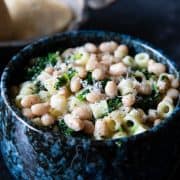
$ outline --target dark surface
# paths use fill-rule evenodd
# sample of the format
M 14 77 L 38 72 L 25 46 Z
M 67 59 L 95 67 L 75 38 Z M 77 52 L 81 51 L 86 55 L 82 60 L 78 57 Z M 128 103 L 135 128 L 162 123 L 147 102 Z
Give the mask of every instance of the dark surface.
M 155 1 L 147 0 L 148 1 L 142 0 L 118 0 L 118 3 L 114 4 L 109 8 L 98 12 L 94 12 L 90 13 L 91 17 L 89 21 L 81 28 L 86 29 L 98 29 L 114 31 L 118 32 L 132 35 L 140 38 L 145 40 L 162 49 L 166 54 L 174 59 L 179 66 L 180 64 L 180 33 L 180 20 L 179 22 L 180 14 L 180 1 L 176 0 L 159 0 Z M 15 50 L 9 49 L 0 49 L 0 57 L 1 67 L 7 60 Z M 7 172 L 2 163 L 0 163 L 0 179 L 11 179 Z M 179 175 L 180 170 L 177 165 L 172 174 L 172 179 L 180 179 L 180 177 L 173 178 L 174 172 Z M 0 156 L 0 161 L 2 161 L 1 158 Z M 177 156 L 177 161 L 179 158 Z

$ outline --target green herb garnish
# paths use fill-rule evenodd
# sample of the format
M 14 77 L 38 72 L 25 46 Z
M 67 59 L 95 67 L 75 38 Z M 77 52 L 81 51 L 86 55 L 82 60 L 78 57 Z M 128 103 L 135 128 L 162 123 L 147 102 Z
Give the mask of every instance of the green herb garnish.
M 66 136 L 71 136 L 72 135 L 74 131 L 68 127 L 67 126 L 64 121 L 63 119 L 59 121 L 59 127 L 60 133 Z
M 54 88 L 55 86 L 56 91 L 57 90 L 61 87 L 67 84 L 68 82 L 68 77 L 64 74 L 62 75 L 61 76 L 57 78 L 57 83 L 56 81 Z
M 162 81 L 168 81 L 169 79 L 166 75 L 162 75 L 161 78 Z
M 85 80 L 87 83 L 88 84 L 92 85 L 93 83 L 92 73 L 90 72 L 88 72 Z
M 86 95 L 90 92 L 89 89 L 85 89 L 81 91 L 77 94 L 76 98 L 77 96 L 77 99 L 81 100 L 79 101 L 84 101 L 86 99 Z
M 57 78 L 57 82 L 55 84 L 55 89 L 57 90 L 61 87 L 66 85 L 68 82 L 69 84 L 69 82 L 77 73 L 74 69 L 70 68 L 69 70 Z
M 146 69 L 144 69 L 140 72 L 142 72 L 148 81 L 150 79 L 153 77 L 154 79 L 154 74 L 153 73 L 149 73 Z
M 70 80 L 77 74 L 76 70 L 75 70 L 71 68 L 69 69 L 68 70 L 66 73 L 69 80 Z
M 118 98 L 108 99 L 107 101 L 109 113 L 117 109 L 122 106 L 122 102 L 121 98 L 117 97 Z
M 49 62 L 50 65 L 55 66 L 59 57 L 59 52 L 55 52 L 57 53 L 49 53 L 47 57 L 46 56 L 47 62 Z
M 152 91 L 150 95 L 137 95 L 136 102 L 134 106 L 137 108 L 141 108 L 146 112 L 149 110 L 147 109 L 157 108 L 157 104 L 159 103 L 161 99 L 161 95 L 156 84 L 154 83 L 152 86 Z
M 59 53 L 57 52 L 55 53 L 50 53 L 46 56 L 42 57 L 39 57 L 35 59 L 35 62 L 32 67 L 28 68 L 26 74 L 27 79 L 31 79 L 29 78 L 35 79 L 47 65 L 55 66 L 54 65 L 56 64 L 59 57 Z
M 152 86 L 152 94 L 157 95 L 155 94 L 159 94 L 159 92 L 157 84 L 153 83 Z
M 101 83 L 103 89 L 105 89 L 105 87 L 107 83 L 109 80 L 110 79 L 105 79 L 99 82 Z

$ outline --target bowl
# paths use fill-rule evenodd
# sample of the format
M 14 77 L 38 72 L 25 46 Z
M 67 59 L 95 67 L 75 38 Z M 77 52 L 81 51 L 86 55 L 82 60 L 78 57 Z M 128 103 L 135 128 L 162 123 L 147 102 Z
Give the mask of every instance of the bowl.
M 172 115 L 156 126 L 141 134 L 129 137 L 112 140 L 101 140 L 99 141 L 88 139 L 72 137 L 65 137 L 59 133 L 55 133 L 33 126 L 29 120 L 22 116 L 21 112 L 13 104 L 11 99 L 9 90 L 11 85 L 18 83 L 23 75 L 23 69 L 31 58 L 43 55 L 55 51 L 59 49 L 78 46 L 90 41 L 97 44 L 103 41 L 108 41 L 113 40 L 119 43 L 127 44 L 130 49 L 130 53 L 137 53 L 143 51 L 149 53 L 152 58 L 167 65 L 169 72 L 174 73 L 179 79 L 179 73 L 174 63 L 165 56 L 159 51 L 154 49 L 146 43 L 140 40 L 129 36 L 111 32 L 97 31 L 76 31 L 72 32 L 64 33 L 41 39 L 27 46 L 16 55 L 12 59 L 3 72 L 1 82 L 1 97 L 2 95 L 0 124 L 1 130 L 1 142 L 0 140 L 2 154 L 6 164 L 15 179 L 99 179 L 158 179 L 158 180 L 167 178 L 174 167 L 179 148 L 177 136 L 180 136 L 179 130 L 180 126 L 179 118 L 180 99 L 178 99 L 177 105 Z

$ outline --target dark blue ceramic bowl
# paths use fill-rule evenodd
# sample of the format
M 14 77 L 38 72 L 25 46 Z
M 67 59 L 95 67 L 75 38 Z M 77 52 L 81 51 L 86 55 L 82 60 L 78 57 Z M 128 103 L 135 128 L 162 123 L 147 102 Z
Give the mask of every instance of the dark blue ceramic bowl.
M 180 99 L 173 114 L 159 125 L 142 134 L 126 138 L 114 140 L 99 141 L 69 137 L 65 137 L 60 134 L 47 131 L 33 127 L 30 121 L 23 117 L 19 110 L 13 105 L 9 93 L 10 85 L 19 83 L 23 74 L 23 69 L 29 60 L 34 57 L 40 56 L 59 49 L 77 46 L 89 41 L 97 44 L 103 41 L 113 40 L 118 42 L 127 44 L 130 48 L 130 53 L 132 54 L 144 51 L 150 54 L 152 58 L 167 65 L 170 72 L 174 74 L 179 78 L 179 74 L 173 63 L 160 52 L 155 50 L 146 44 L 129 36 L 109 32 L 91 31 L 84 31 L 80 32 L 75 32 L 65 33 L 42 39 L 26 47 L 13 57 L 11 61 L 4 71 L 2 76 L 1 85 L 1 93 L 2 97 L 1 110 L 1 150 L 6 164 L 13 176 L 17 179 L 72 179 L 92 179 L 102 180 L 111 179 L 125 179 L 129 180 L 134 179 L 158 180 L 163 179 L 170 175 L 178 153 L 179 133 L 180 123 L 178 119 Z

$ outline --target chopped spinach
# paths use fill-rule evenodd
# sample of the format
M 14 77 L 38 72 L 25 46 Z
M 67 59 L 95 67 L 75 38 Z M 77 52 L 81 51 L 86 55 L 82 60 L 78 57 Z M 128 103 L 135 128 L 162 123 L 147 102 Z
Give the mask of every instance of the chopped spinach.
M 154 95 L 159 94 L 159 92 L 157 84 L 153 83 L 152 86 L 152 94 Z
M 81 100 L 79 101 L 84 101 L 86 99 L 86 95 L 90 92 L 89 89 L 85 89 L 81 91 L 77 94 L 76 98 L 77 96 L 77 99 Z
M 170 79 L 166 76 L 168 75 L 162 75 L 161 78 L 162 81 L 168 81 Z
M 74 131 L 68 127 L 67 126 L 64 121 L 63 119 L 59 121 L 59 127 L 60 133 L 66 136 L 71 136 L 72 135 Z
M 76 70 L 75 70 L 72 68 L 68 69 L 68 71 L 66 73 L 69 80 L 70 80 L 77 74 Z
M 122 99 L 120 97 L 116 97 L 118 98 L 108 99 L 107 101 L 109 113 L 117 109 L 122 106 Z
M 61 87 L 65 85 L 76 75 L 76 71 L 74 69 L 70 68 L 69 70 L 57 78 L 57 82 L 55 84 L 55 89 L 57 90 Z
M 32 67 L 27 68 L 26 73 L 26 78 L 29 79 L 35 79 L 48 64 L 54 66 L 56 63 L 59 56 L 59 53 L 49 53 L 47 56 L 41 57 L 36 58 L 34 63 Z
M 105 79 L 99 82 L 101 83 L 103 89 L 105 89 L 105 87 L 108 81 L 109 81 L 108 77 L 107 79 Z
M 50 65 L 55 66 L 59 57 L 59 53 L 57 52 L 55 53 L 49 53 L 47 57 L 45 58 L 48 60 L 46 60 Z
M 146 113 L 149 109 L 156 108 L 157 108 L 157 104 L 159 103 L 161 99 L 161 95 L 156 84 L 153 84 L 152 87 L 152 91 L 150 95 L 137 95 L 136 102 L 134 106 L 136 108 L 142 108 Z
M 90 72 L 88 72 L 85 80 L 83 80 L 87 82 L 87 84 L 92 85 L 93 83 L 92 73 Z
M 67 75 L 64 74 L 62 75 L 61 76 L 57 78 L 57 83 L 56 81 L 54 88 L 55 86 L 56 91 L 57 90 L 61 87 L 67 84 L 68 83 L 68 79 Z

